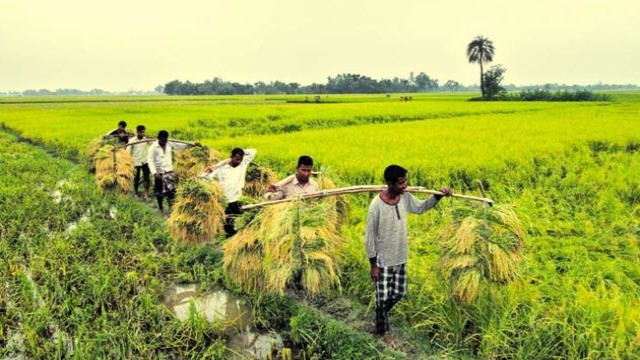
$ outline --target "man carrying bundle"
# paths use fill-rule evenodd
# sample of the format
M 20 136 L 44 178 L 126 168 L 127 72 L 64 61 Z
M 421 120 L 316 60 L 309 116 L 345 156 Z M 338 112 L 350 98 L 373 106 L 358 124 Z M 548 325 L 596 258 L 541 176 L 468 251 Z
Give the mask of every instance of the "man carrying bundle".
M 161 130 L 158 134 L 158 140 L 151 145 L 148 151 L 148 165 L 150 170 L 150 174 L 154 177 L 154 189 L 158 203 L 159 210 L 163 213 L 163 200 L 166 196 L 170 209 L 175 199 L 176 185 L 176 178 L 173 172 L 172 155 L 172 150 L 182 150 L 194 146 L 201 146 L 196 142 L 195 144 L 181 143 L 168 140 L 169 134 L 166 130 Z
M 242 194 L 242 188 L 244 187 L 246 174 L 248 166 L 255 157 L 258 152 L 254 149 L 248 149 L 234 148 L 228 161 L 224 164 L 214 169 L 210 167 L 203 171 L 208 174 L 204 177 L 210 180 L 215 179 L 219 181 L 223 189 L 224 195 L 227 202 L 227 206 L 225 210 L 226 218 L 224 227 L 227 239 L 237 232 L 235 229 L 235 216 L 240 215 L 242 204 L 239 200 Z
M 135 136 L 131 133 L 126 131 L 127 122 L 123 121 L 118 122 L 118 127 L 114 130 L 108 133 L 108 134 L 104 137 L 113 136 L 117 137 L 119 142 L 123 144 L 127 144 L 129 142 L 129 138 Z
M 311 157 L 304 155 L 299 157 L 295 175 L 290 176 L 275 184 L 270 184 L 267 189 L 267 194 L 265 194 L 265 198 L 272 200 L 277 200 L 298 195 L 313 193 L 318 191 L 318 184 L 313 180 L 310 177 L 313 167 L 313 161 Z
M 148 158 L 149 142 L 138 143 L 142 141 L 149 140 L 145 135 L 146 129 L 144 125 L 138 125 L 136 128 L 137 133 L 135 137 L 132 137 L 129 141 L 128 149 L 134 160 L 135 173 L 134 180 L 134 195 L 137 199 L 139 196 L 140 174 L 143 173 L 144 198 L 145 202 L 149 200 L 150 178 L 150 171 L 148 163 Z
M 442 195 L 434 195 L 425 201 L 418 200 L 410 194 L 403 191 L 407 188 L 407 170 L 397 165 L 389 165 L 384 172 L 384 178 L 388 187 L 372 200 L 369 208 L 365 233 L 365 240 L 367 256 L 371 265 L 370 276 L 376 287 L 376 310 L 375 333 L 383 337 L 386 344 L 395 345 L 392 335 L 388 333 L 389 329 L 388 314 L 395 304 L 405 295 L 407 286 L 406 273 L 406 265 L 408 258 L 407 213 L 421 214 L 436 206 Z M 451 191 L 447 187 L 440 190 L 446 196 L 451 196 Z

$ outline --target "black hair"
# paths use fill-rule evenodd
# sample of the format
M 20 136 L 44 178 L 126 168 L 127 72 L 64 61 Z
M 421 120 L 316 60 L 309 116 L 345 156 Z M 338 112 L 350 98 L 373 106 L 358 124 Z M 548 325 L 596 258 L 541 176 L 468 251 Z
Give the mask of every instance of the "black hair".
M 231 152 L 231 156 L 235 156 L 237 155 L 244 156 L 245 154 L 243 149 L 239 148 L 234 148 Z
M 404 168 L 398 165 L 389 165 L 384 171 L 384 180 L 389 184 L 395 184 L 398 180 L 399 178 L 404 177 L 405 177 L 408 171 Z
M 160 130 L 158 134 L 158 138 L 161 138 L 168 139 L 169 135 L 168 131 L 164 130 Z
M 136 131 L 142 131 L 146 130 L 146 127 L 143 125 L 139 125 L 136 127 Z
M 309 166 L 313 166 L 313 160 L 311 157 L 304 155 L 303 155 L 299 157 L 297 167 L 299 167 L 302 165 Z
M 118 126 L 121 126 L 126 127 L 127 125 L 128 124 L 124 121 L 120 121 L 118 124 Z

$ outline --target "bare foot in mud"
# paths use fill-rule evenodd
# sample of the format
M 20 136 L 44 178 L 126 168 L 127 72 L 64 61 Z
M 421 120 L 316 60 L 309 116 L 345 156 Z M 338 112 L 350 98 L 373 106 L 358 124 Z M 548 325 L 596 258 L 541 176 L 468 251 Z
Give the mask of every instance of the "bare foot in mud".
M 396 349 L 397 346 L 394 338 L 392 334 L 386 333 L 386 334 L 382 336 L 382 339 L 385 343 L 386 344 L 394 349 Z

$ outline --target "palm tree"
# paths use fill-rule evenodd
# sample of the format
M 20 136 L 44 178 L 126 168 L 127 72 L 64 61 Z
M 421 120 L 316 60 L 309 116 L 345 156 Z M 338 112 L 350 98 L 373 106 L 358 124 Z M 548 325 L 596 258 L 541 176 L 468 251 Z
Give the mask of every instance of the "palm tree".
M 467 46 L 466 54 L 469 62 L 472 63 L 479 63 L 481 76 L 480 79 L 480 85 L 481 89 L 482 97 L 485 97 L 485 91 L 483 75 L 483 64 L 491 62 L 493 59 L 495 49 L 491 40 L 482 36 L 476 36 Z

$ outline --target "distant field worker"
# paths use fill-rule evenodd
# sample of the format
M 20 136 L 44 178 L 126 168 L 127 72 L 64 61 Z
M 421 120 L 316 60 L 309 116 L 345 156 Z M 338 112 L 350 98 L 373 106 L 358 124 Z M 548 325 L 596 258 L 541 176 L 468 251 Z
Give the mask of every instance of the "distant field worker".
M 406 265 L 408 257 L 407 213 L 421 214 L 436 206 L 442 195 L 434 195 L 423 201 L 416 199 L 413 195 L 404 192 L 407 186 L 407 170 L 397 165 L 389 165 L 384 172 L 384 179 L 387 184 L 387 188 L 374 198 L 370 204 L 365 231 L 366 252 L 370 263 L 370 277 L 376 286 L 376 304 L 375 333 L 383 337 L 386 344 L 394 345 L 394 338 L 389 332 L 388 314 L 395 304 L 400 301 L 407 291 L 407 275 Z M 440 190 L 446 196 L 451 196 L 451 191 L 447 187 Z
M 242 190 L 245 184 L 245 179 L 248 166 L 255 157 L 258 152 L 254 149 L 248 149 L 234 148 L 227 163 L 214 169 L 210 167 L 203 171 L 208 174 L 204 177 L 210 180 L 215 179 L 219 181 L 222 187 L 227 204 L 225 211 L 226 217 L 224 228 L 227 238 L 231 237 L 237 232 L 235 229 L 235 216 L 242 214 L 241 209 L 242 205 L 240 198 L 242 195 Z
M 318 185 L 314 180 L 310 178 L 313 168 L 313 159 L 308 156 L 304 155 L 299 157 L 295 175 L 290 176 L 275 184 L 270 184 L 267 189 L 267 194 L 265 194 L 265 198 L 273 200 L 276 200 L 303 194 L 313 193 L 318 191 Z
M 105 137 L 112 136 L 113 136 L 117 137 L 119 142 L 123 144 L 127 144 L 129 142 L 129 138 L 134 136 L 135 135 L 131 133 L 126 131 L 127 124 L 125 121 L 121 121 L 118 123 L 118 127 L 114 130 L 108 133 Z
M 140 196 L 138 189 L 139 189 L 141 174 L 142 173 L 144 192 L 144 200 L 149 201 L 150 177 L 150 171 L 148 163 L 148 157 L 150 142 L 136 143 L 141 141 L 150 140 L 146 136 L 146 129 L 144 125 L 138 125 L 136 128 L 136 136 L 129 139 L 129 144 L 134 144 L 127 147 L 134 160 L 135 171 L 134 182 L 134 195 L 136 198 Z
M 172 155 L 172 150 L 182 150 L 194 146 L 200 146 L 199 143 L 192 144 L 172 142 L 168 140 L 169 134 L 166 130 L 161 130 L 158 134 L 157 141 L 152 143 L 148 151 L 148 162 L 150 173 L 154 178 L 154 190 L 160 212 L 163 212 L 163 199 L 167 198 L 170 209 L 174 202 L 176 191 L 176 178 L 173 172 Z

